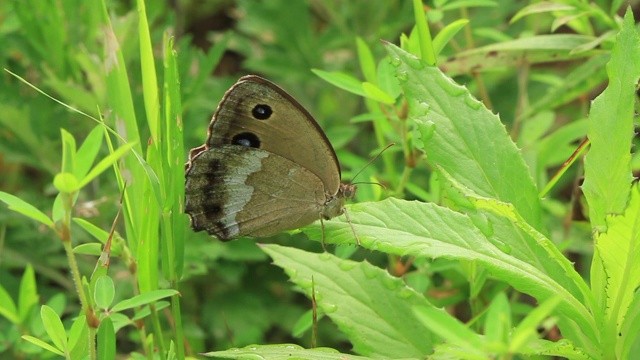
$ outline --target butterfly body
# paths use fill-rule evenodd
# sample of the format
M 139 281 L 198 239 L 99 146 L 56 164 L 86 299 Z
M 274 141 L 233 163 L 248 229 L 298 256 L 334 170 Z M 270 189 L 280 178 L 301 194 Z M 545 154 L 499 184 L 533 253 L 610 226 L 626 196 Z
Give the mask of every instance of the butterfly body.
M 186 172 L 185 196 L 185 212 L 191 216 L 193 230 L 199 231 L 203 230 L 223 241 L 245 236 L 254 237 L 264 237 L 305 226 L 320 218 L 329 219 L 341 214 L 346 200 L 355 194 L 355 186 L 341 184 L 339 165 L 334 151 L 324 133 L 312 117 L 296 100 L 271 82 L 256 76 L 247 76 L 240 79 L 224 96 L 217 109 L 209 126 L 206 144 L 191 150 Z

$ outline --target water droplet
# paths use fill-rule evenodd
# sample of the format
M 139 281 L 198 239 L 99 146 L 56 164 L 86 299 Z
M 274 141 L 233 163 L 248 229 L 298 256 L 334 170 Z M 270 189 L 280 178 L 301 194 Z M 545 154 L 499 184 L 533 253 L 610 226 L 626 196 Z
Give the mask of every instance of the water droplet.
M 390 63 L 395 67 L 397 67 L 401 65 L 402 63 L 401 59 L 398 57 L 393 57 L 390 59 Z
M 362 268 L 364 273 L 366 277 L 372 279 L 376 277 L 377 277 L 378 273 L 377 268 L 374 268 L 370 266 L 363 266 Z
M 332 259 L 332 255 L 331 254 L 327 252 L 324 252 L 320 254 L 319 257 L 321 260 L 327 261 Z
M 343 271 L 348 271 L 352 269 L 359 264 L 356 262 L 346 261 L 339 264 L 340 269 L 345 270 Z
M 478 110 L 482 105 L 482 103 L 474 98 L 470 96 L 467 96 L 465 99 L 465 103 L 471 108 L 475 110 Z
M 512 250 L 511 246 L 508 244 L 494 238 L 489 238 L 490 242 L 499 249 L 503 252 L 507 254 L 511 254 Z
M 438 76 L 440 77 L 435 77 L 436 81 L 441 88 L 446 91 L 449 95 L 454 96 L 459 96 L 467 93 L 466 89 L 454 83 L 450 78 L 443 76 Z
M 398 297 L 402 298 L 403 299 L 407 299 L 414 295 L 415 293 L 411 290 L 405 287 L 396 293 Z
M 322 305 L 322 307 L 323 311 L 327 314 L 335 312 L 338 308 L 337 305 L 333 304 L 326 303 Z
M 406 71 L 398 71 L 396 76 L 400 83 L 402 84 L 407 82 L 408 80 L 408 75 Z
M 308 288 L 312 287 L 312 280 L 308 278 L 298 278 L 300 279 L 296 279 L 296 283 L 298 283 L 298 285 L 304 288 Z
M 435 133 L 436 124 L 432 121 L 424 121 L 421 123 L 425 126 L 421 129 L 421 133 L 420 131 L 422 141 L 424 141 L 428 140 L 433 137 L 434 131 Z
M 397 279 L 390 276 L 383 276 L 381 280 L 382 280 L 383 285 L 389 289 L 390 290 L 395 290 L 397 289 L 399 285 L 399 281 Z

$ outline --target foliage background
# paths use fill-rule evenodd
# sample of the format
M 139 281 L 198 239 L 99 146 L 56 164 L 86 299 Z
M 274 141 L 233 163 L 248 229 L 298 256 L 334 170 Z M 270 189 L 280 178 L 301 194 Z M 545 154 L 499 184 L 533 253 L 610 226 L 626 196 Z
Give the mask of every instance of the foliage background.
M 239 1 L 147 3 L 151 39 L 160 69 L 163 33 L 168 29 L 176 38 L 183 113 L 185 150 L 203 144 L 209 119 L 224 91 L 243 74 L 259 74 L 281 85 L 312 112 L 336 148 L 345 180 L 362 167 L 379 146 L 371 123 L 357 116 L 368 111 L 366 100 L 324 82 L 310 70 L 338 71 L 361 77 L 355 37 L 360 37 L 380 60 L 387 54 L 378 39 L 396 41 L 402 33 L 410 33 L 415 21 L 410 1 Z M 192 353 L 260 343 L 297 343 L 309 348 L 311 341 L 309 330 L 299 337 L 291 335 L 299 318 L 311 308 L 310 301 L 287 282 L 287 278 L 250 239 L 222 244 L 202 234 L 185 231 L 185 268 L 180 284 L 183 327 Z M 601 90 L 607 75 L 596 57 L 586 60 L 549 62 L 535 67 L 504 67 L 482 74 L 459 73 L 455 78 L 499 115 L 526 157 L 542 159 L 531 172 L 537 183 L 545 184 L 551 174 L 569 157 L 585 133 L 588 104 Z M 10 70 L 57 99 L 89 114 L 108 111 L 108 97 L 101 63 L 105 45 L 98 6 L 82 1 L 31 1 L 0 3 L 0 67 Z M 0 190 L 19 196 L 39 209 L 51 209 L 57 190 L 51 185 L 63 161 L 60 128 L 68 130 L 80 143 L 96 124 L 52 101 L 4 72 L 0 81 Z M 29 263 L 35 270 L 40 304 L 48 304 L 60 311 L 67 326 L 80 309 L 61 241 L 50 231 L 3 207 L 0 211 L 0 277 L 3 287 L 17 300 L 24 271 Z M 547 32 L 555 18 L 548 16 L 527 17 L 510 24 L 509 20 L 523 6 L 509 1 L 497 1 L 491 6 L 445 8 L 442 3 L 431 4 L 434 30 L 465 16 L 473 32 L 461 34 L 443 49 L 442 59 L 495 41 Z M 468 320 L 475 309 L 459 265 L 442 259 L 401 270 L 401 258 L 349 248 L 338 248 L 336 252 L 366 260 L 401 276 L 438 306 L 448 306 L 461 320 Z M 590 230 L 576 191 L 583 170 L 574 165 L 554 189 L 545 205 L 550 235 L 575 263 L 579 273 L 587 275 L 592 254 Z M 136 11 L 131 3 L 114 1 L 106 4 L 127 65 L 137 119 L 145 118 Z M 119 208 L 120 191 L 111 173 L 107 171 L 80 192 L 74 214 L 108 232 Z M 0 353 L 16 357 L 43 356 L 34 346 L 19 342 L 20 334 L 44 332 L 39 327 L 39 306 L 30 310 L 32 329 L 21 329 L 0 318 Z M 439 200 L 429 166 L 419 160 L 406 191 L 392 195 L 409 199 Z M 530 99 L 543 99 L 549 88 L 582 66 L 591 79 L 578 81 L 574 95 L 558 103 L 536 103 Z M 114 257 L 109 272 L 116 281 L 116 299 L 127 299 L 133 295 L 135 281 L 126 261 Z M 351 345 L 328 319 L 321 319 L 318 343 L 348 352 Z M 303 234 L 282 234 L 266 241 L 318 252 L 320 243 L 308 241 Z M 393 169 L 375 163 L 362 175 L 366 180 L 391 181 L 403 171 L 400 166 Z M 118 352 L 140 351 L 137 331 L 118 332 Z M 96 263 L 96 256 L 79 255 L 80 273 L 90 275 Z M 390 194 L 362 186 L 357 201 L 374 200 Z M 530 302 L 513 293 L 516 317 L 530 312 Z M 74 246 L 96 241 L 79 227 L 74 227 Z M 484 289 L 487 299 L 507 286 L 497 281 Z M 541 137 L 571 123 L 577 124 L 561 136 Z M 391 150 L 391 157 L 401 164 L 400 150 Z M 606 24 L 595 24 L 596 35 L 607 30 Z M 142 140 L 151 136 L 139 120 Z M 576 32 L 575 27 L 561 26 L 557 32 Z M 399 141 L 399 135 L 389 133 L 384 140 Z M 214 44 L 227 44 L 222 57 Z M 105 157 L 109 150 L 103 145 L 99 153 Z

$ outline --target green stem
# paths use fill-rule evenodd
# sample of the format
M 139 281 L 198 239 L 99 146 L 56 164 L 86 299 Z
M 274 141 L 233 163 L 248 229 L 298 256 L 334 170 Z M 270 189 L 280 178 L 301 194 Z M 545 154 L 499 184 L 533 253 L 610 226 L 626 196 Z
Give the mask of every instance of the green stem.
M 63 244 L 68 257 L 69 265 L 77 292 L 81 303 L 82 313 L 86 315 L 87 323 L 89 331 L 88 335 L 90 358 L 92 360 L 96 360 L 96 342 L 95 344 L 96 329 L 95 324 L 91 320 L 96 317 L 89 310 L 89 303 L 86 294 L 82 285 L 82 280 L 74 254 L 71 242 L 70 235 L 63 235 Z M 64 226 L 69 226 L 65 215 Z M 63 231 L 62 234 L 69 234 L 68 231 Z
M 176 346 L 176 355 L 178 359 L 185 359 L 184 336 L 181 318 L 180 296 L 177 294 L 172 296 L 172 312 L 174 320 L 174 327 Z M 173 289 L 178 290 L 178 281 L 172 281 L 171 284 Z
M 395 192 L 397 197 L 403 197 L 404 188 L 409 180 L 411 174 L 413 169 L 407 166 L 405 166 L 400 180 L 396 188 Z

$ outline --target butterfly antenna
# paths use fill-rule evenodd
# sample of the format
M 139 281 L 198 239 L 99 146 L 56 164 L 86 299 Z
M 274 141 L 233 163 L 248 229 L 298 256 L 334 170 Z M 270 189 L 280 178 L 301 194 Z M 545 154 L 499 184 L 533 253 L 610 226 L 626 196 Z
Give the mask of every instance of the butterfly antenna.
M 385 151 L 390 148 L 390 147 L 395 145 L 395 143 L 390 143 L 373 157 L 365 166 L 352 177 L 352 181 L 359 175 L 372 163 Z M 382 184 L 377 184 L 382 186 L 385 187 Z M 356 184 L 354 183 L 352 182 L 352 184 Z M 362 182 L 360 183 L 364 183 L 366 182 Z M 374 183 L 372 184 L 376 184 L 378 183 Z

